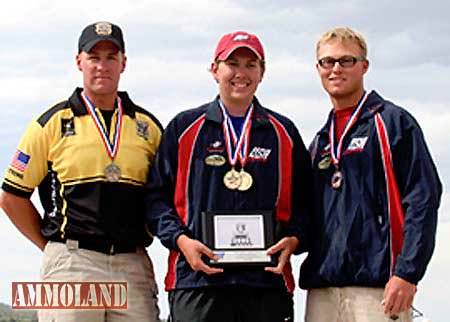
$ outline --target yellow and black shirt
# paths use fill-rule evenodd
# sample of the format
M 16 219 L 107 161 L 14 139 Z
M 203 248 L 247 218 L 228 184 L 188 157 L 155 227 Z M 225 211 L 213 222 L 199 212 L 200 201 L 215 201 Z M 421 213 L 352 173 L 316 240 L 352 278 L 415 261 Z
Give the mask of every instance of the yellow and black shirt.
M 78 239 L 98 240 L 136 245 L 148 245 L 152 240 L 145 228 L 143 216 L 144 185 L 147 179 L 147 174 L 152 163 L 162 135 L 162 127 L 154 116 L 131 101 L 126 92 L 118 92 L 122 102 L 123 114 L 118 151 L 113 163 L 120 168 L 120 178 L 115 182 L 109 182 L 105 176 L 105 168 L 112 162 L 94 122 L 80 96 L 82 89 L 78 87 L 70 98 L 52 107 L 29 125 L 7 170 L 2 188 L 6 191 L 18 196 L 29 198 L 36 187 L 38 186 L 40 199 L 45 212 L 42 224 L 42 234 L 51 240 Z M 118 112 L 116 108 L 111 120 L 109 135 L 111 142 L 114 135 Z M 100 110 L 96 108 L 96 113 L 105 126 Z

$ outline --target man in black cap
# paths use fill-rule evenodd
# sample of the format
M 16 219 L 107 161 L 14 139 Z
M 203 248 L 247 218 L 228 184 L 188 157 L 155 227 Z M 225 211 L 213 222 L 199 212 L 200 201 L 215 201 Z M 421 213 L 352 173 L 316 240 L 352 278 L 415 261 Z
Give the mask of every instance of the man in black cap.
M 6 172 L 0 196 L 0 205 L 20 231 L 45 253 L 41 273 L 43 282 L 61 281 L 66 282 L 97 282 L 114 281 L 127 283 L 127 308 L 114 309 L 110 307 L 82 310 L 48 309 L 39 311 L 39 321 L 159 321 L 159 311 L 157 303 L 157 290 L 151 261 L 145 249 L 152 241 L 152 237 L 145 228 L 143 217 L 143 187 L 161 137 L 162 127 L 154 116 L 131 101 L 126 92 L 118 92 L 118 83 L 126 65 L 125 47 L 121 28 L 108 22 L 98 22 L 85 27 L 79 39 L 79 51 L 76 57 L 76 65 L 83 75 L 83 88 L 77 88 L 68 100 L 59 103 L 49 109 L 29 125 Z M 44 212 L 42 218 L 29 198 L 37 186 Z

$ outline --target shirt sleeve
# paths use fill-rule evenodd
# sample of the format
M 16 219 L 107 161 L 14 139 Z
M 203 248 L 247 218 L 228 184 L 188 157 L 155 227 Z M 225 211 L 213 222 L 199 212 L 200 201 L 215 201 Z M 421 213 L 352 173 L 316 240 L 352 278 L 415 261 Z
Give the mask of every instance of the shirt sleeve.
M 48 170 L 48 143 L 43 128 L 37 121 L 33 121 L 29 125 L 24 134 L 14 154 L 11 162 L 6 171 L 2 187 L 3 190 L 21 197 L 29 198 L 33 192 L 34 188 L 38 186 L 46 175 Z

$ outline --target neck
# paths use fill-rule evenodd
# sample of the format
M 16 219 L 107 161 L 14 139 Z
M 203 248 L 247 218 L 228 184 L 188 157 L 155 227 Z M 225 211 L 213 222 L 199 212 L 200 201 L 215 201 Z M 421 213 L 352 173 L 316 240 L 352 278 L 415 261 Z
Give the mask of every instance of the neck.
M 93 106 L 98 108 L 102 110 L 114 110 L 115 108 L 115 104 L 117 96 L 117 92 L 116 92 L 112 94 L 106 94 L 104 95 L 100 94 L 96 94 L 88 90 L 84 90 L 85 95 L 87 96 L 93 105 Z
M 350 95 L 348 95 L 344 97 L 334 96 L 330 96 L 333 107 L 336 111 L 344 110 L 350 107 L 356 107 L 358 103 L 362 97 L 364 93 L 364 89 L 362 87 L 361 89 Z
M 221 96 L 221 99 L 227 111 L 230 115 L 240 117 L 245 116 L 248 109 L 252 102 L 253 98 L 252 96 L 249 100 L 244 101 L 240 100 L 238 101 L 228 100 L 224 100 Z

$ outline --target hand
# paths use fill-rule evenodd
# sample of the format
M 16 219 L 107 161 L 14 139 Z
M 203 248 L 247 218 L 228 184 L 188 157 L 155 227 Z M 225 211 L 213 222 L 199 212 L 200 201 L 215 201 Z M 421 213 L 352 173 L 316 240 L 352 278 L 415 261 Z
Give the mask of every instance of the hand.
M 209 275 L 223 272 L 223 269 L 211 267 L 205 264 L 201 258 L 202 255 L 205 255 L 211 259 L 217 260 L 217 258 L 211 250 L 202 243 L 197 240 L 189 238 L 185 235 L 180 235 L 176 241 L 179 248 L 185 257 L 191 268 L 195 271 L 201 271 Z
M 282 274 L 285 265 L 290 259 L 291 254 L 295 251 L 299 243 L 298 237 L 284 237 L 277 243 L 268 249 L 267 254 L 272 255 L 278 252 L 280 252 L 278 259 L 278 265 L 275 267 L 266 267 L 265 270 L 277 274 Z
M 384 298 L 382 304 L 384 307 L 384 313 L 393 316 L 397 316 L 402 312 L 408 310 L 412 305 L 413 299 L 417 290 L 417 286 L 397 276 L 392 276 L 388 282 L 385 287 L 384 294 Z

